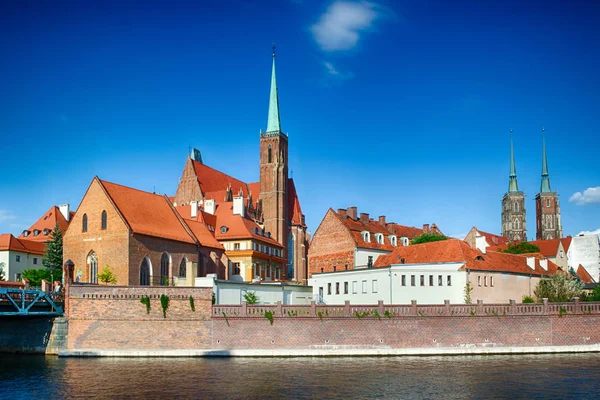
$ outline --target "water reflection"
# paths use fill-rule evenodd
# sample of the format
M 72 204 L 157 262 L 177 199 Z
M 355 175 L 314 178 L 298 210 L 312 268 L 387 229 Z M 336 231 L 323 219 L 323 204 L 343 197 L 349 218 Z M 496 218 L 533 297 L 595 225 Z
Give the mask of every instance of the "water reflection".
M 0 399 L 35 398 L 248 398 L 400 398 L 404 399 L 441 398 L 467 399 L 480 398 L 594 398 L 598 392 L 595 386 L 600 380 L 600 355 L 596 354 L 574 355 L 486 356 L 450 357 L 340 358 L 217 359 L 124 359 L 61 359 L 53 357 L 0 355 Z

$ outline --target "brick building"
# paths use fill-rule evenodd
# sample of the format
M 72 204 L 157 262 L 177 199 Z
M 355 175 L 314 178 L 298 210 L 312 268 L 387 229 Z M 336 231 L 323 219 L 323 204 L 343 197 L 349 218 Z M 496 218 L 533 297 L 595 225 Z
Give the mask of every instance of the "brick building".
M 545 139 L 542 144 L 542 175 L 540 191 L 535 197 L 536 209 L 536 239 L 541 239 L 546 240 L 551 239 L 562 238 L 562 227 L 559 201 L 557 192 L 552 192 L 551 188 L 547 164 Z
M 212 236 L 205 225 L 193 222 L 187 223 L 178 213 L 167 197 L 145 192 L 105 181 L 95 177 L 88 188 L 64 237 L 63 258 L 75 262 L 75 281 L 97 283 L 97 276 L 106 265 L 116 274 L 118 285 L 148 285 L 171 284 L 176 276 L 184 279 L 215 272 L 221 278 L 226 278 L 226 261 L 223 248 Z
M 502 203 L 502 211 L 501 215 L 502 221 L 502 236 L 507 238 L 511 241 L 520 241 L 527 240 L 526 231 L 526 221 L 525 194 L 521 191 L 519 191 L 517 179 L 513 142 L 511 134 L 509 187 L 508 192 L 503 196 Z
M 309 251 L 309 274 L 361 268 L 372 266 L 379 256 L 391 253 L 397 246 L 408 246 L 412 239 L 422 234 L 431 232 L 441 234 L 441 232 L 435 224 L 426 224 L 421 228 L 410 227 L 388 222 L 385 216 L 380 216 L 377 220 L 371 219 L 368 213 L 362 213 L 358 214 L 357 207 L 350 207 L 346 209 L 338 209 L 337 214 L 333 209 L 329 209 L 313 236 Z
M 308 235 L 304 216 L 302 212 L 293 179 L 288 177 L 288 137 L 281 129 L 279 110 L 278 92 L 275 69 L 275 56 L 273 52 L 269 110 L 267 129 L 260 134 L 260 150 L 259 155 L 260 177 L 258 182 L 246 183 L 205 165 L 198 150 L 194 150 L 186 162 L 174 200 L 175 206 L 184 206 L 196 201 L 200 208 L 206 210 L 208 201 L 214 201 L 214 206 L 231 203 L 235 194 L 243 197 L 244 217 L 254 222 L 282 247 L 282 257 L 287 260 L 286 267 L 281 272 L 282 279 L 293 280 L 306 284 L 307 272 Z
M 486 232 L 480 230 L 475 227 L 473 227 L 466 236 L 464 240 L 467 244 L 473 248 L 480 248 L 484 246 L 493 250 L 501 249 L 505 249 L 508 247 L 509 239 L 503 236 L 498 235 Z

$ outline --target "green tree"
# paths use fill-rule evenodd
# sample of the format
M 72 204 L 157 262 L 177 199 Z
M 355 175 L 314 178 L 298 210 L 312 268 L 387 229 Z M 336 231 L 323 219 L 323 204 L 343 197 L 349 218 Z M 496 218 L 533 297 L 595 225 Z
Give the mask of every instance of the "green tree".
M 57 222 L 54 228 L 50 235 L 50 240 L 46 244 L 45 253 L 43 259 L 43 266 L 50 271 L 54 280 L 60 280 L 62 277 L 63 253 L 63 240 L 62 233 Z
M 117 279 L 115 274 L 111 271 L 109 266 L 107 264 L 99 275 L 98 273 L 98 278 L 101 282 L 107 284 L 105 285 L 111 284 L 115 284 L 117 283 Z
M 449 239 L 446 236 L 434 233 L 424 233 L 414 238 L 413 239 L 411 243 L 414 244 L 418 244 L 432 242 L 445 240 Z
M 600 284 L 596 286 L 591 293 L 591 294 L 586 297 L 586 301 L 600 301 Z
M 465 304 L 470 304 L 472 303 L 471 294 L 473 290 L 473 288 L 469 280 L 467 282 L 464 289 L 464 300 Z
M 52 270 L 45 268 L 38 269 L 29 269 L 22 272 L 22 277 L 28 279 L 30 286 L 35 287 L 41 287 L 41 281 L 45 279 L 50 282 L 53 278 L 56 279 L 56 275 L 52 276 Z
M 255 292 L 248 291 L 243 294 L 243 297 L 247 304 L 258 304 L 260 300 L 259 296 L 256 295 L 256 292 Z
M 540 251 L 539 247 L 530 243 L 525 242 L 521 242 L 517 243 L 513 242 L 514 243 L 509 243 L 508 248 L 502 252 L 513 254 L 539 253 Z
M 2 281 L 6 280 L 5 275 L 4 268 L 5 264 L 4 262 L 0 262 L 0 281 Z
M 538 283 L 534 291 L 534 293 L 538 300 L 546 298 L 551 302 L 565 302 L 570 301 L 573 297 L 577 297 L 581 296 L 583 288 L 583 284 L 578 280 L 564 273 L 558 273 L 546 278 L 542 278 Z

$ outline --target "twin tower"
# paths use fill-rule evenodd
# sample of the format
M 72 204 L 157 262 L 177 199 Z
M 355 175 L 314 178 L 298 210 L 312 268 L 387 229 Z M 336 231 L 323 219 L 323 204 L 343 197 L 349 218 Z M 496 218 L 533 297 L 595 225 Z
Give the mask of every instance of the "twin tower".
M 536 239 L 541 240 L 548 240 L 562 237 L 562 227 L 560 213 L 560 207 L 557 192 L 553 192 L 551 189 L 546 156 L 545 140 L 543 138 L 542 147 L 542 166 L 541 185 L 540 192 L 535 196 L 536 210 Z M 502 235 L 512 241 L 527 241 L 526 230 L 526 220 L 525 197 L 524 192 L 520 191 L 518 187 L 513 144 L 511 135 L 509 189 L 502 199 Z

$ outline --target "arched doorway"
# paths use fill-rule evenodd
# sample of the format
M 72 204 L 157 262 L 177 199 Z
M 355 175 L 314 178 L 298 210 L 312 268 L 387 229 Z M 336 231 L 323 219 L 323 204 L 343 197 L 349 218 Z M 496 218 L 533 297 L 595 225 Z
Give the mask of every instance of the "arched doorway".
M 140 285 L 145 286 L 150 286 L 151 278 L 151 264 L 149 259 L 146 255 L 143 260 L 141 264 L 140 271 Z
M 166 252 L 165 251 L 162 255 L 161 260 L 161 267 L 160 284 L 164 286 L 169 286 L 169 275 L 170 259 L 171 259 L 170 255 Z
M 89 267 L 89 282 L 93 284 L 97 284 L 98 282 L 98 258 L 95 252 L 92 250 L 89 254 L 87 258 L 87 263 Z

